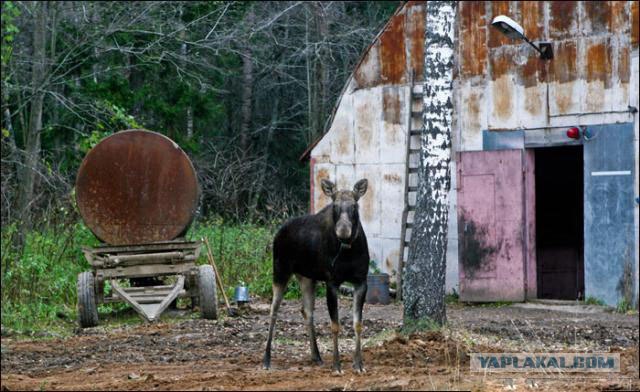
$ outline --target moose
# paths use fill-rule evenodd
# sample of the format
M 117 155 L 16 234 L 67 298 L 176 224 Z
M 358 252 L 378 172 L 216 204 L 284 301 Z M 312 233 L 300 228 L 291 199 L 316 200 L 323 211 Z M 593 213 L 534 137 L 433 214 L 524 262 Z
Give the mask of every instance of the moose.
M 342 373 L 338 347 L 338 336 L 340 328 L 338 313 L 338 295 L 340 285 L 344 282 L 353 283 L 353 323 L 356 344 L 353 359 L 353 368 L 358 373 L 364 372 L 361 350 L 362 311 L 367 288 L 367 276 L 369 264 L 369 255 L 366 237 L 359 218 L 357 201 L 366 193 L 368 185 L 367 179 L 358 180 L 352 190 L 338 190 L 333 182 L 323 179 L 321 183 L 323 193 L 331 198 L 332 202 L 316 214 L 291 219 L 281 227 L 274 238 L 273 249 L 273 297 L 270 312 L 270 322 L 267 342 L 263 362 L 264 369 L 269 369 L 271 364 L 271 346 L 278 311 L 290 277 L 295 274 L 300 286 L 303 298 L 301 311 L 305 322 L 310 341 L 311 361 L 320 366 L 322 361 L 316 341 L 314 322 L 315 287 L 317 281 L 326 281 L 326 299 L 331 322 L 331 330 L 333 342 L 333 372 Z

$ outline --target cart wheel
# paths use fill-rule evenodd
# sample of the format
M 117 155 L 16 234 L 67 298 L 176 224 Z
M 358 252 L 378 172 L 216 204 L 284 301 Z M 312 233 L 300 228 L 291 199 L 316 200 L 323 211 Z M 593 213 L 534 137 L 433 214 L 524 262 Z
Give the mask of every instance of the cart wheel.
M 198 272 L 198 282 L 199 304 L 202 318 L 207 319 L 217 319 L 217 301 L 216 282 L 213 268 L 209 265 L 200 265 Z
M 98 323 L 98 317 L 95 290 L 95 282 L 93 274 L 90 272 L 83 272 L 78 275 L 77 285 L 78 307 L 78 319 L 81 328 L 95 327 Z

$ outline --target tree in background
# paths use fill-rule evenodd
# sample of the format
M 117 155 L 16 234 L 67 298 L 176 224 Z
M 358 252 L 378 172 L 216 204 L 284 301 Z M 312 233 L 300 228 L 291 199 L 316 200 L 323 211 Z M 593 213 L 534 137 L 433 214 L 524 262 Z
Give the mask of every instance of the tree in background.
M 455 2 L 447 1 L 429 1 L 427 5 L 425 51 L 424 120 L 425 127 L 421 139 L 420 164 L 415 216 L 409 249 L 409 256 L 404 271 L 403 280 L 404 325 L 408 326 L 421 321 L 442 325 L 446 320 L 444 301 L 445 287 L 446 259 L 450 179 L 451 130 L 453 109 L 452 104 L 453 49 L 455 18 Z
M 29 228 L 73 210 L 73 184 L 78 165 L 88 150 L 104 137 L 121 129 L 143 127 L 166 134 L 178 142 L 192 156 L 202 185 L 203 195 L 201 215 L 217 214 L 233 220 L 269 220 L 305 210 L 308 197 L 308 174 L 296 158 L 324 129 L 326 119 L 355 62 L 399 3 L 395 2 L 91 2 L 2 2 L 2 222 L 19 224 L 18 237 L 22 238 Z

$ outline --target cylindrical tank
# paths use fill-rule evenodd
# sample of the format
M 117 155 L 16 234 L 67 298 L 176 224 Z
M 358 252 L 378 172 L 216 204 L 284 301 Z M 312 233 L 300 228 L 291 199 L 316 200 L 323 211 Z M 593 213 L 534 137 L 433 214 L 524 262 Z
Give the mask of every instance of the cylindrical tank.
M 172 240 L 186 232 L 194 216 L 198 204 L 199 190 L 196 173 L 190 160 L 183 150 L 169 138 L 158 133 L 140 129 L 120 131 L 105 138 L 89 151 L 79 168 L 76 180 L 76 199 L 80 214 L 88 227 L 102 241 L 114 245 L 140 244 Z

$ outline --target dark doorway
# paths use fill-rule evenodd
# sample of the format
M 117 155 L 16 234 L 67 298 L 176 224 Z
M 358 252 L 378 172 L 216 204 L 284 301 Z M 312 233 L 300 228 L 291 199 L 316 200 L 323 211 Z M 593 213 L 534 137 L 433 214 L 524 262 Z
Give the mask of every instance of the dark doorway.
M 583 146 L 568 146 L 566 147 L 540 148 L 535 150 L 536 228 L 537 276 L 538 298 L 571 299 L 582 298 L 584 291 L 583 230 Z

